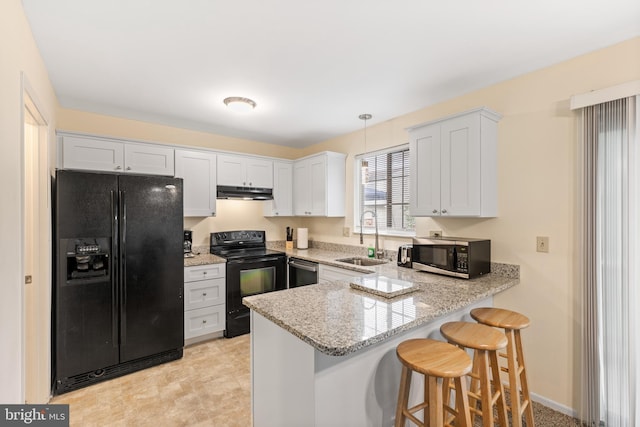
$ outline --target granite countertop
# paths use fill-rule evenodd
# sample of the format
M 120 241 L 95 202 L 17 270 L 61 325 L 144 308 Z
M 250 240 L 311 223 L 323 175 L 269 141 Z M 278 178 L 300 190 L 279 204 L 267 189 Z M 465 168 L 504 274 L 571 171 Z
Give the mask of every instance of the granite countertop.
M 285 251 L 288 257 L 296 258 L 315 262 L 323 264 L 351 270 L 368 274 L 376 270 L 372 267 L 359 266 L 347 263 L 335 261 L 338 259 L 347 258 L 357 256 L 351 253 L 342 252 L 323 249 L 308 248 L 303 250 L 299 249 L 289 249 Z
M 225 259 L 215 255 L 206 252 L 198 253 L 194 253 L 195 257 L 188 258 L 184 258 L 184 265 L 185 267 L 206 265 L 210 264 L 214 264 L 225 263 L 226 261 Z
M 375 273 L 391 278 L 410 282 L 418 287 L 418 291 L 392 298 L 387 298 L 351 288 L 348 281 L 336 281 L 329 283 L 301 287 L 247 297 L 242 300 L 245 305 L 325 354 L 339 356 L 351 353 L 384 340 L 389 337 L 426 323 L 510 288 L 520 283 L 518 277 L 493 273 L 474 279 L 466 280 L 431 274 L 397 266 L 393 261 L 374 267 L 356 266 L 334 260 L 354 255 L 322 249 L 294 250 L 285 251 L 289 256 L 361 272 L 365 274 Z

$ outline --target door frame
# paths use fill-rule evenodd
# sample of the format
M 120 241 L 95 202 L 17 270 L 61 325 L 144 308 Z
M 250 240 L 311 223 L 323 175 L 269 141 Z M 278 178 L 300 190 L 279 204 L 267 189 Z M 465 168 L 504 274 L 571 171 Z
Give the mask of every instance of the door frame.
M 20 206 L 20 230 L 21 236 L 19 245 L 21 288 L 20 297 L 20 315 L 22 399 L 25 403 L 42 404 L 49 402 L 51 388 L 51 270 L 51 243 L 51 171 L 50 146 L 52 138 L 52 131 L 48 113 L 44 108 L 25 73 L 21 71 L 20 134 L 21 153 L 20 176 L 21 201 Z M 34 167 L 31 175 L 37 182 L 37 194 L 33 199 L 38 204 L 34 208 L 35 217 L 29 225 L 26 221 L 27 185 L 25 176 L 27 172 L 26 162 L 31 160 Z M 38 123 L 37 145 L 30 156 L 26 139 L 25 125 L 27 109 Z M 33 245 L 33 275 L 36 279 L 28 293 L 24 282 L 26 271 L 26 252 L 30 245 Z M 33 236 L 32 243 L 27 242 L 27 227 L 37 223 L 37 235 Z M 30 330 L 36 335 L 31 344 L 27 341 Z M 27 309 L 27 304 L 32 304 L 30 313 Z M 27 371 L 34 374 L 28 376 Z

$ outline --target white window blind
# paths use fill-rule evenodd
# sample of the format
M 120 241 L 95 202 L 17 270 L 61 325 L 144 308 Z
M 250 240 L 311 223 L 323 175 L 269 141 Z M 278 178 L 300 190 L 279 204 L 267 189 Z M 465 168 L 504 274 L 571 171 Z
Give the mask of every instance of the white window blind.
M 356 187 L 354 193 L 356 197 L 356 202 L 354 220 L 354 230 L 359 231 L 362 222 L 363 232 L 371 233 L 375 232 L 375 220 L 381 234 L 413 234 L 415 229 L 415 219 L 409 215 L 409 149 L 408 144 L 386 150 L 362 154 L 356 157 Z M 363 161 L 368 163 L 366 178 L 361 171 L 361 166 Z
M 582 175 L 579 195 L 582 199 L 580 221 L 579 245 L 581 264 L 579 271 L 583 295 L 583 334 L 582 369 L 583 391 L 582 420 L 589 426 L 623 427 L 640 425 L 640 339 L 638 333 L 640 318 L 637 309 L 640 304 L 638 261 L 640 257 L 640 127 L 640 97 L 629 97 L 587 107 L 581 112 L 582 134 L 580 148 Z

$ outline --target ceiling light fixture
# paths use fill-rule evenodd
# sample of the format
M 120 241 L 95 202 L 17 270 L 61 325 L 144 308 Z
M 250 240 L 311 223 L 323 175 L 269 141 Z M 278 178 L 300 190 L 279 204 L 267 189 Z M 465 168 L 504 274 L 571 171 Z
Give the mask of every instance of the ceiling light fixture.
M 368 161 L 363 157 L 361 160 L 361 181 L 364 186 L 368 181 Z M 372 115 L 367 113 L 359 115 L 359 119 L 364 120 L 364 152 L 366 156 L 367 150 L 367 120 L 371 119 Z
M 257 106 L 256 102 L 248 98 L 242 97 L 226 97 L 223 101 L 226 106 L 233 111 L 238 112 L 246 112 L 251 111 Z

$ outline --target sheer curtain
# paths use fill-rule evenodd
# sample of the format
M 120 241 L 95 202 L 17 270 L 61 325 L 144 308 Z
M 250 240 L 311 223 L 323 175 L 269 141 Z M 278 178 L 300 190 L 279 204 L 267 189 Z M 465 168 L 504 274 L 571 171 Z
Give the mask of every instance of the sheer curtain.
M 638 265 L 640 261 L 640 231 L 638 227 L 640 220 L 640 164 L 639 129 L 640 97 L 635 96 L 582 108 L 580 153 L 581 177 L 580 186 L 581 203 L 580 246 L 581 254 L 581 283 L 583 287 L 583 392 L 582 419 L 590 426 L 631 426 L 640 425 L 638 394 L 640 387 L 638 371 L 640 367 L 640 316 L 637 312 L 640 307 L 640 281 Z

